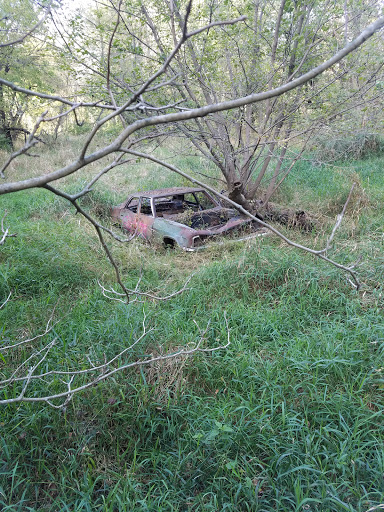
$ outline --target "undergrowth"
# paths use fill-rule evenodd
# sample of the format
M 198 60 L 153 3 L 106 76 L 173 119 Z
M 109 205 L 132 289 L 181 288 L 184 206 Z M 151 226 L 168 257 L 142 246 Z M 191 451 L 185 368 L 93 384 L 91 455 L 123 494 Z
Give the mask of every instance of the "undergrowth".
M 16 237 L 8 239 L 0 253 L 0 297 L 4 300 L 12 290 L 12 298 L 0 312 L 1 343 L 41 333 L 55 306 L 54 320 L 60 320 L 50 334 L 57 341 L 51 362 L 61 368 L 112 357 L 140 335 L 145 314 L 147 326 L 154 329 L 132 353 L 132 359 L 175 350 L 199 339 L 200 329 L 206 330 L 206 347 L 226 342 L 225 312 L 230 330 L 231 344 L 227 350 L 129 371 L 76 397 L 64 412 L 37 403 L 6 406 L 0 410 L 0 506 L 3 511 L 130 511 L 338 511 L 363 512 L 384 502 L 383 356 L 384 352 L 383 292 L 384 265 L 382 228 L 384 224 L 382 169 L 383 159 L 375 158 L 344 163 L 342 167 L 313 165 L 308 161 L 300 162 L 279 193 L 289 202 L 318 214 L 321 221 L 316 232 L 293 234 L 300 242 L 321 248 L 354 180 L 359 183 L 336 240 L 335 257 L 344 263 L 362 255 L 362 291 L 356 294 L 340 271 L 288 247 L 273 237 L 213 247 L 197 254 L 174 252 L 139 242 L 123 246 L 110 242 L 128 286 L 133 287 L 141 276 L 140 288 L 162 294 L 176 290 L 194 273 L 187 291 L 170 301 L 125 305 L 104 298 L 96 281 L 114 286 L 114 276 L 93 230 L 63 201 L 43 191 L 23 192 L 2 198 L 2 209 L 8 209 L 7 223 Z M 110 205 L 122 201 L 132 190 L 182 184 L 170 175 L 160 175 L 157 167 L 138 164 L 132 169 L 121 169 L 82 202 L 85 207 L 105 220 Z M 84 185 L 85 176 L 76 181 L 66 180 L 64 185 L 70 192 Z M 0 364 L 15 364 L 22 353 L 6 357 Z M 34 386 L 35 393 L 43 393 L 45 382 Z
M 331 136 L 328 134 L 314 139 L 311 145 L 311 149 L 313 153 L 314 160 L 321 162 L 338 161 L 346 161 L 369 158 L 367 157 L 383 156 L 384 152 L 384 139 L 382 135 L 377 133 L 367 132 L 362 131 L 349 136 Z

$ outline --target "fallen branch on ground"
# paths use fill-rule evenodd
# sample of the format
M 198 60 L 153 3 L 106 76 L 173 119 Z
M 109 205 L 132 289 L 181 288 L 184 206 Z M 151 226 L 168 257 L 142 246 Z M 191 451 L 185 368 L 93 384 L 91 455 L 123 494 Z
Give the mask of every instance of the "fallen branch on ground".
M 176 352 L 154 357 L 148 357 L 131 361 L 121 361 L 122 357 L 130 353 L 153 329 L 147 329 L 145 314 L 143 321 L 143 332 L 139 337 L 113 357 L 100 364 L 92 362 L 89 355 L 86 356 L 89 363 L 88 367 L 83 369 L 53 370 L 46 370 L 49 365 L 48 357 L 56 344 L 57 336 L 38 349 L 32 349 L 31 355 L 20 363 L 8 377 L 4 377 L 4 370 L 0 373 L 3 377 L 0 381 L 0 389 L 7 398 L 0 400 L 0 405 L 16 404 L 22 402 L 34 402 L 45 403 L 55 408 L 64 409 L 76 394 L 91 388 L 125 370 L 147 365 L 173 358 L 187 357 L 199 352 L 206 353 L 212 353 L 218 350 L 226 349 L 230 344 L 230 334 L 227 319 L 224 312 L 224 317 L 226 325 L 227 338 L 226 343 L 212 348 L 206 348 L 202 346 L 206 339 L 209 323 L 203 332 L 199 327 L 200 337 L 194 346 L 188 346 Z M 52 313 L 44 333 L 5 347 L 0 347 L 0 352 L 31 343 L 46 336 L 51 332 L 54 325 L 50 325 L 52 318 Z M 37 396 L 38 390 L 30 388 L 34 382 L 43 383 L 46 388 L 59 385 L 64 386 L 65 391 Z M 90 376 L 89 380 L 83 381 L 76 386 L 74 380 Z M 9 398 L 10 393 L 15 394 L 15 388 L 18 384 L 22 387 L 13 398 Z M 8 301 L 9 297 L 0 307 L 4 307 Z M 37 372 L 44 365 L 45 371 Z M 53 402 L 61 399 L 59 405 Z

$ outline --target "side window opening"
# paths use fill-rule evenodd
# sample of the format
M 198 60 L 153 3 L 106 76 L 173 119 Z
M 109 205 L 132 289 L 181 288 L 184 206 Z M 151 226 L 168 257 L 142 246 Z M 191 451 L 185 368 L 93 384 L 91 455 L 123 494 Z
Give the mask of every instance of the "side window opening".
M 155 198 L 154 205 L 156 216 L 163 217 L 182 222 L 185 220 L 183 216 L 187 215 L 189 217 L 203 210 L 212 209 L 218 205 L 204 192 L 191 192 L 193 193 L 175 194 L 163 197 Z M 143 202 L 142 202 L 142 210 L 143 212 Z
M 126 209 L 128 209 L 134 213 L 138 213 L 139 209 L 140 211 L 139 205 L 140 207 L 140 198 L 136 197 L 132 197 L 127 203 L 125 206 Z
M 152 211 L 150 198 L 146 197 L 142 197 L 141 200 L 141 213 L 145 215 L 152 215 Z
M 215 208 L 217 206 L 212 200 L 205 192 L 201 191 L 202 192 L 194 192 L 193 195 L 195 198 L 197 202 L 201 207 L 203 210 Z
M 183 212 L 186 208 L 184 200 L 184 195 L 182 194 L 162 197 L 155 199 L 155 203 L 156 215 L 160 217 L 170 215 L 175 215 Z
M 126 203 L 125 208 L 136 214 L 138 213 L 142 213 L 146 215 L 152 215 L 152 211 L 150 198 L 146 197 L 133 197 Z
M 198 211 L 200 206 L 195 194 L 189 193 L 184 195 L 184 199 L 185 207 L 188 208 L 192 209 L 194 211 Z

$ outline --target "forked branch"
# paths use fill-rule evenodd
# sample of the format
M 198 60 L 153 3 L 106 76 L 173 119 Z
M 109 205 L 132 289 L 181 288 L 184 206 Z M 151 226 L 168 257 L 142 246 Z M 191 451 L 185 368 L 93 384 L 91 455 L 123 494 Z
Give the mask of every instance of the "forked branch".
M 100 383 L 123 371 L 142 366 L 150 365 L 156 362 L 163 361 L 173 358 L 188 357 L 200 352 L 205 353 L 211 353 L 228 348 L 230 344 L 230 333 L 225 312 L 224 317 L 226 328 L 226 342 L 212 348 L 203 346 L 207 336 L 208 325 L 204 332 L 199 328 L 200 336 L 196 343 L 175 352 L 155 357 L 146 357 L 132 361 L 125 359 L 132 351 L 153 329 L 147 329 L 145 315 L 143 322 L 143 332 L 138 338 L 113 357 L 101 364 L 93 364 L 88 355 L 89 367 L 82 369 L 59 370 L 55 369 L 37 372 L 45 361 L 44 369 L 48 367 L 47 359 L 55 345 L 56 338 L 52 340 L 41 349 L 33 351 L 29 358 L 22 362 L 10 377 L 4 378 L 0 381 L 0 388 L 12 390 L 15 385 L 22 384 L 21 389 L 16 396 L 9 398 L 10 392 L 6 393 L 7 398 L 0 400 L 0 405 L 13 404 L 23 402 L 34 402 L 45 403 L 55 408 L 65 408 L 75 395 Z M 32 382 L 45 383 L 46 387 L 63 385 L 66 390 L 55 393 L 37 396 L 31 388 Z M 76 379 L 81 379 L 81 383 L 75 384 Z M 62 402 L 55 403 L 58 399 Z M 32 392 L 30 397 L 28 391 Z
M 14 46 L 24 42 L 24 40 L 36 31 L 44 22 L 50 13 L 51 12 L 51 8 L 52 2 L 50 2 L 45 9 L 46 9 L 46 11 L 44 15 L 33 27 L 28 30 L 17 39 L 4 43 L 0 43 L 0 49 L 2 48 Z
M 58 179 L 71 175 L 87 165 L 118 151 L 130 136 L 139 130 L 153 126 L 180 122 L 207 116 L 214 113 L 237 108 L 247 105 L 263 101 L 280 96 L 312 80 L 340 61 L 359 47 L 377 31 L 384 26 L 384 17 L 381 17 L 365 29 L 349 44 L 326 61 L 299 77 L 276 88 L 264 92 L 251 94 L 237 99 L 215 103 L 192 109 L 187 111 L 151 116 L 135 121 L 127 126 L 115 139 L 112 143 L 86 156 L 89 145 L 101 126 L 111 119 L 121 114 L 144 93 L 155 80 L 164 73 L 169 64 L 181 48 L 182 43 L 175 48 L 159 71 L 150 77 L 127 102 L 116 110 L 112 105 L 114 112 L 106 116 L 94 126 L 79 156 L 76 160 L 62 168 L 47 174 L 21 181 L 7 183 L 0 186 L 0 195 L 30 188 L 40 187 Z M 210 25 L 188 34 L 190 37 L 207 29 Z M 0 79 L 0 83 L 10 86 L 4 80 Z M 224 23 L 235 23 L 239 20 Z

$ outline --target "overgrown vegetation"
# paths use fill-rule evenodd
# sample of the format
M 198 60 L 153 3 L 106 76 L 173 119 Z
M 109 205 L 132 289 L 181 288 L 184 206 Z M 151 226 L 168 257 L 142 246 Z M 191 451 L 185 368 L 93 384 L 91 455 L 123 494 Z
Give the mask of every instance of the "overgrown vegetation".
M 324 162 L 347 161 L 355 159 L 362 159 L 370 157 L 379 156 L 384 154 L 384 139 L 380 134 L 367 132 L 362 132 L 346 137 L 345 136 L 339 137 L 335 136 L 331 137 L 328 135 L 314 139 L 312 143 L 312 148 L 314 152 L 314 158 L 320 162 Z
M 39 189 L 2 197 L 14 238 L 9 238 L 0 253 L 0 301 L 13 292 L 12 298 L 0 312 L 1 342 L 39 333 L 56 304 L 55 320 L 61 319 L 49 335 L 58 339 L 54 355 L 58 365 L 89 355 L 94 362 L 113 355 L 140 334 L 144 312 L 149 326 L 155 328 L 133 353 L 132 357 L 174 351 L 199 337 L 194 319 L 203 330 L 210 320 L 206 341 L 209 347 L 226 337 L 225 311 L 228 319 L 232 344 L 226 351 L 129 372 L 75 397 L 65 412 L 37 404 L 1 408 L 0 503 L 3 511 L 241 511 L 365 511 L 383 502 L 384 488 L 383 362 L 384 344 L 382 285 L 384 276 L 383 233 L 384 220 L 382 171 L 383 158 L 373 156 L 368 159 L 344 162 L 342 166 L 315 165 L 308 159 L 298 163 L 282 187 L 287 204 L 303 207 L 318 219 L 316 232 L 296 235 L 306 244 L 321 246 L 345 200 L 353 180 L 358 183 L 336 241 L 338 256 L 344 261 L 362 255 L 361 275 L 364 285 L 360 293 L 354 292 L 340 272 L 286 246 L 273 236 L 237 244 L 233 243 L 193 254 L 153 247 L 138 241 L 126 246 L 112 245 L 128 284 L 134 287 L 142 268 L 142 284 L 150 290 L 175 290 L 191 272 L 195 273 L 189 290 L 168 302 L 122 305 L 103 298 L 97 280 L 109 285 L 115 278 L 91 228 L 61 200 Z M 143 162 L 115 169 L 85 206 L 105 219 L 108 204 L 115 204 L 133 190 L 183 184 L 180 179 Z M 70 158 L 80 142 L 71 138 L 62 148 L 46 149 L 42 163 L 23 157 L 24 169 L 13 167 L 10 172 L 33 175 L 54 160 Z M 86 176 L 65 179 L 67 191 L 79 187 Z M 0 361 L 0 365 L 15 364 L 21 353 Z M 194 171 L 206 171 L 196 157 Z

